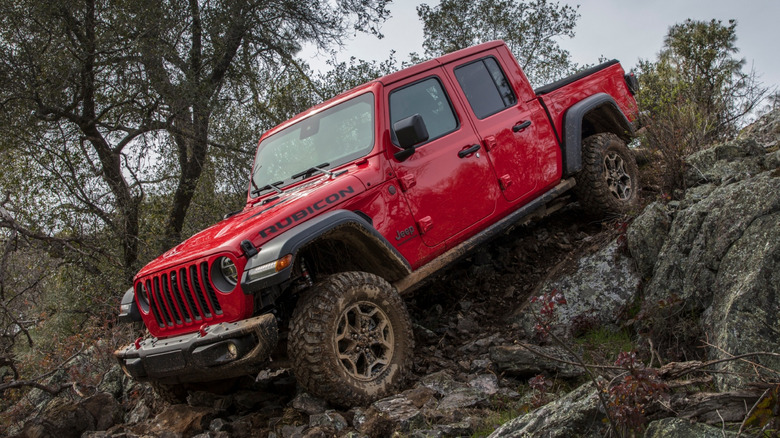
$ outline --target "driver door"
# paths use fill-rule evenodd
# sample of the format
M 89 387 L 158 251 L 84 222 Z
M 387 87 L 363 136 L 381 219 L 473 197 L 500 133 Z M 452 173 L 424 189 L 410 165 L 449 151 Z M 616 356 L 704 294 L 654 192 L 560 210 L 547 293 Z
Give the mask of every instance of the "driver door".
M 402 161 L 391 157 L 391 162 L 415 220 L 423 241 L 429 247 L 439 245 L 451 238 L 453 242 L 465 239 L 469 228 L 488 216 L 495 210 L 496 200 L 500 195 L 489 162 L 472 125 L 465 117 L 465 110 L 458 101 L 450 98 L 452 87 L 440 67 L 399 82 L 386 89 L 391 127 L 398 121 L 416 114 L 421 116 L 428 132 L 428 140 L 416 146 L 414 154 Z M 387 148 L 393 151 L 399 151 L 398 143 L 391 134 L 393 146 Z

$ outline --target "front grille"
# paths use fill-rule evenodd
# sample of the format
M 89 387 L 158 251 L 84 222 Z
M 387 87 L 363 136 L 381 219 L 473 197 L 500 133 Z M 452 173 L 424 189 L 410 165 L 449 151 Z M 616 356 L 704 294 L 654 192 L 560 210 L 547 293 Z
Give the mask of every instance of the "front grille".
M 223 313 L 215 291 L 209 280 L 209 269 L 207 261 L 201 263 L 179 268 L 156 274 L 147 278 L 136 284 L 136 292 L 148 303 L 150 311 L 160 328 L 172 327 L 176 325 L 189 325 L 213 318 Z

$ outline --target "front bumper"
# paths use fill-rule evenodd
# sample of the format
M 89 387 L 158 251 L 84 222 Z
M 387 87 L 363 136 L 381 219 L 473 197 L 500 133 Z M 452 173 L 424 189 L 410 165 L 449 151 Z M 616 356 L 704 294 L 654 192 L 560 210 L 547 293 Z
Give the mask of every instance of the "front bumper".
M 123 370 L 132 377 L 139 380 L 150 380 L 168 383 L 202 382 L 227 378 L 256 372 L 257 365 L 268 358 L 278 342 L 278 330 L 275 317 L 269 313 L 233 323 L 221 323 L 206 327 L 201 331 L 164 339 L 148 338 L 136 344 L 131 344 L 114 352 Z

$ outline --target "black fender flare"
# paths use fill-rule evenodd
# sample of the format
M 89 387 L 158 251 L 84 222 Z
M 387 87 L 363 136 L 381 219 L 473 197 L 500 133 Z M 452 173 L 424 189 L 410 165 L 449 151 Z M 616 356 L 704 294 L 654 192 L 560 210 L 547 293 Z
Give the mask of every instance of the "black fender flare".
M 606 93 L 599 93 L 582 100 L 571 106 L 564 114 L 564 141 L 562 145 L 563 177 L 570 176 L 582 169 L 582 157 L 583 121 L 589 113 L 598 110 L 603 114 L 600 132 L 612 132 L 628 142 L 634 132 L 634 128 L 620 109 L 613 97 Z
M 245 293 L 255 293 L 263 289 L 285 282 L 290 278 L 296 255 L 300 249 L 320 238 L 347 228 L 353 232 L 359 233 L 363 243 L 372 250 L 381 252 L 381 256 L 390 263 L 386 267 L 390 274 L 389 282 L 407 275 L 411 272 L 411 265 L 360 213 L 339 209 L 322 214 L 283 233 L 262 245 L 258 253 L 248 259 L 241 281 L 242 287 Z M 271 263 L 289 254 L 293 254 L 293 262 L 286 268 L 270 276 L 251 282 L 247 282 L 247 270 Z

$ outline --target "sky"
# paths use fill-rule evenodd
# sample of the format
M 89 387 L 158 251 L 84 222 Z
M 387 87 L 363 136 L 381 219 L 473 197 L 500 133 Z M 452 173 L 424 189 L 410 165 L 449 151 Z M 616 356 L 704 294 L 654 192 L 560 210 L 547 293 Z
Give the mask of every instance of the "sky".
M 620 60 L 626 70 L 636 66 L 639 59 L 655 60 L 669 27 L 686 19 L 705 20 L 718 19 L 727 24 L 729 19 L 737 19 L 737 46 L 741 51 L 736 55 L 747 60 L 746 69 L 754 68 L 766 86 L 775 87 L 780 85 L 780 57 L 777 45 L 780 41 L 780 0 L 597 0 L 565 1 L 560 4 L 579 5 L 580 16 L 575 29 L 575 37 L 560 39 L 559 44 L 571 53 L 573 61 L 579 64 L 596 64 L 602 54 L 606 58 Z M 383 39 L 379 40 L 369 35 L 361 35 L 347 42 L 336 57 L 340 61 L 346 61 L 352 56 L 361 59 L 384 60 L 395 49 L 398 60 L 404 60 L 409 52 L 423 53 L 423 39 L 422 24 L 416 13 L 416 6 L 421 3 L 438 4 L 438 0 L 395 0 L 388 6 L 392 16 L 382 27 Z M 298 54 L 316 70 L 326 71 L 328 57 L 309 48 Z

